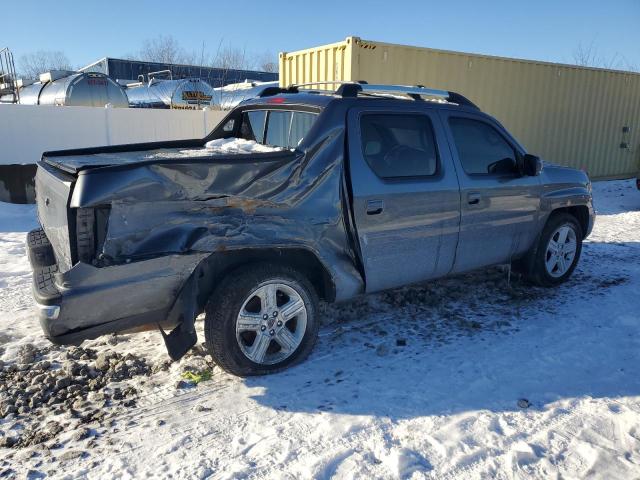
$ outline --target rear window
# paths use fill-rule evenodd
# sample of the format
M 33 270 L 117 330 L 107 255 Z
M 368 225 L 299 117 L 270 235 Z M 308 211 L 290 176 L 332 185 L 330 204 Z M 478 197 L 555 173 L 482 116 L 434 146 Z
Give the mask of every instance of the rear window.
M 248 140 L 252 140 L 262 144 L 280 147 L 289 149 L 293 149 L 297 147 L 311 128 L 317 116 L 315 113 L 283 110 L 251 110 L 243 113 L 240 134 L 241 138 Z

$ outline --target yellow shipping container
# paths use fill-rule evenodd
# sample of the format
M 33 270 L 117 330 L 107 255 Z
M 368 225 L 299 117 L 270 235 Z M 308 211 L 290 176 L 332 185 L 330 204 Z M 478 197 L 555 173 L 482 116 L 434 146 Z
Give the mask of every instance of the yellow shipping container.
M 461 93 L 504 124 L 529 151 L 555 163 L 586 169 L 593 178 L 622 178 L 634 176 L 640 168 L 640 74 L 636 73 L 447 51 L 362 40 L 357 37 L 349 37 L 344 41 L 300 51 L 280 54 L 280 86 L 309 82 L 365 80 L 370 83 L 412 85 L 419 85 Z

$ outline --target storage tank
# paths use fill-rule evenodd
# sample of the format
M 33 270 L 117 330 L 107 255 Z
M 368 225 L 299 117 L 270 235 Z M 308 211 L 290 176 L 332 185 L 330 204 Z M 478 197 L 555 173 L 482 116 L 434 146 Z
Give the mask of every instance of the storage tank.
M 0 103 L 16 103 L 15 100 L 15 98 L 13 94 L 3 94 L 5 95 L 0 95 Z
M 19 103 L 27 105 L 38 105 L 39 97 L 44 84 L 38 81 L 39 82 L 30 82 L 26 84 L 19 88 L 19 92 L 20 98 Z
M 615 178 L 636 177 L 640 158 L 640 73 L 466 53 L 392 44 L 349 37 L 343 41 L 299 51 L 279 54 L 280 86 L 300 83 L 362 80 L 374 84 L 422 85 L 433 88 L 458 92 L 495 117 L 531 152 L 553 162 L 587 170 L 593 178 Z M 335 87 L 325 85 L 319 88 Z
M 213 89 L 214 93 L 212 102 L 212 106 L 224 110 L 232 109 L 241 102 L 248 99 L 258 97 L 266 88 L 279 86 L 279 81 L 265 82 L 245 80 L 244 82 L 233 84 Z
M 198 78 L 188 78 L 175 80 L 171 79 L 166 80 L 153 78 L 147 83 L 141 82 L 127 86 L 126 93 L 130 107 L 143 108 L 199 109 L 210 106 L 213 95 L 213 88 L 206 82 Z
M 52 71 L 40 75 L 40 81 L 20 88 L 20 104 L 35 105 L 78 106 L 84 106 L 103 107 L 108 104 L 114 107 L 128 107 L 128 102 L 123 88 L 104 74 L 96 73 L 80 73 L 65 71 Z
M 18 103 L 37 104 L 38 97 L 43 85 L 41 83 L 34 80 L 18 78 L 16 82 L 17 87 L 20 95 L 24 92 L 29 103 L 23 102 Z M 0 103 L 17 103 L 14 95 L 6 95 L 1 97 L 0 98 Z M 31 103 L 34 96 L 35 96 L 35 102 Z M 37 83 L 37 85 L 33 85 Z

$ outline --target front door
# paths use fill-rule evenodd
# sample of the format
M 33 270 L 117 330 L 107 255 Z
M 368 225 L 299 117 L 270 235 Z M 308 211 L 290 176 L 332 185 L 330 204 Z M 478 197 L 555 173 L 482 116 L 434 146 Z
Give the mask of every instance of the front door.
M 460 235 L 453 272 L 460 272 L 495 264 L 507 263 L 526 252 L 534 242 L 537 234 L 537 224 L 540 207 L 540 196 L 541 182 L 539 176 L 522 176 L 519 172 L 516 159 L 524 154 L 521 148 L 498 123 L 485 116 L 457 112 L 452 110 L 442 110 L 441 117 L 447 128 L 453 156 L 457 166 L 461 192 L 461 216 Z
M 358 107 L 350 110 L 348 119 L 349 169 L 352 184 L 353 208 L 359 244 L 364 266 L 367 292 L 382 290 L 447 274 L 452 269 L 457 245 L 460 216 L 460 201 L 458 181 L 444 131 L 438 115 L 430 109 L 417 109 L 410 104 L 405 108 L 400 107 L 390 112 L 388 108 L 370 108 Z

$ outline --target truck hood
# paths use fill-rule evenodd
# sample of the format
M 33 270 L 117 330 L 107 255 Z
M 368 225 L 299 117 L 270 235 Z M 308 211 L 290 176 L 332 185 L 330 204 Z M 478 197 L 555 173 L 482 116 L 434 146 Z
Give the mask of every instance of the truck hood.
M 573 168 L 554 164 L 545 160 L 541 175 L 543 184 L 553 184 L 570 185 L 584 187 L 588 187 L 590 180 L 586 172 Z

